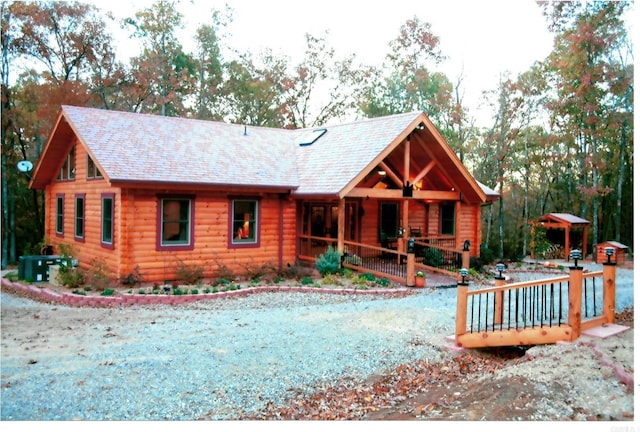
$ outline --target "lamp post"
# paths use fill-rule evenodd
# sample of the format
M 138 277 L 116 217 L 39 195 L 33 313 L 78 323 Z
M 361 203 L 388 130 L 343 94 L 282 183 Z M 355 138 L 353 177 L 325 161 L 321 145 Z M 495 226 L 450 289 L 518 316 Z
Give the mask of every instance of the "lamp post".
M 466 279 L 468 277 L 469 273 L 467 269 L 466 268 L 462 268 L 460 271 L 460 274 L 462 278 L 462 284 L 467 284 Z
M 499 275 L 498 277 L 502 279 L 502 273 L 505 271 L 506 267 L 503 263 L 498 263 L 496 266 L 496 270 L 498 271 Z
M 580 250 L 576 249 L 575 249 L 570 252 L 570 258 L 574 260 L 574 267 L 578 268 L 578 259 L 579 261 L 582 257 L 582 254 Z
M 605 254 L 607 257 L 607 263 L 610 264 L 611 262 L 611 258 L 614 252 L 614 248 L 612 247 L 606 247 L 605 250 Z

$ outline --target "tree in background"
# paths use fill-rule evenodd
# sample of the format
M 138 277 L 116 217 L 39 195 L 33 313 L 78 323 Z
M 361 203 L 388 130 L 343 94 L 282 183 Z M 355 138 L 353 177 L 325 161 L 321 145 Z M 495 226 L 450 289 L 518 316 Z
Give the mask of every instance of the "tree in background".
M 222 53 L 222 46 L 225 36 L 223 30 L 232 20 L 232 12 L 228 7 L 223 11 L 213 10 L 211 17 L 212 24 L 201 25 L 196 32 L 196 52 L 194 56 L 196 63 L 196 74 L 197 84 L 195 88 L 194 103 L 194 116 L 199 119 L 212 120 L 223 120 L 226 115 L 224 86 L 225 82 L 225 63 Z
M 15 262 L 19 251 L 31 248 L 43 241 L 43 205 L 40 195 L 35 191 L 31 191 L 31 199 L 27 199 L 26 175 L 18 175 L 14 167 L 20 159 L 37 160 L 62 104 L 90 106 L 96 101 L 90 91 L 91 65 L 103 56 L 109 53 L 111 41 L 101 13 L 93 6 L 76 2 L 10 2 L 2 1 L 2 196 L 3 215 L 2 244 L 2 267 L 6 266 L 8 262 Z
M 623 195 L 620 185 L 625 184 L 628 164 L 631 160 L 628 144 L 633 141 L 628 129 L 629 122 L 633 115 L 631 106 L 627 104 L 632 97 L 633 71 L 619 54 L 623 45 L 627 44 L 626 32 L 622 18 L 629 5 L 627 1 L 613 2 L 540 2 L 549 23 L 549 29 L 556 34 L 554 48 L 547 61 L 549 81 L 553 83 L 556 96 L 549 105 L 552 113 L 554 126 L 565 139 L 563 144 L 574 157 L 570 171 L 577 175 L 577 188 L 579 192 L 580 216 L 592 219 L 592 250 L 601 239 L 600 230 L 602 226 L 602 206 L 614 192 Z M 631 208 L 625 211 L 622 196 L 618 198 L 617 218 L 608 218 L 605 224 L 621 223 L 625 213 L 632 214 Z
M 134 82 L 138 83 L 138 107 L 141 112 L 154 113 L 162 115 L 177 116 L 184 115 L 186 111 L 184 103 L 186 96 L 193 93 L 195 69 L 195 63 L 191 57 L 184 52 L 181 44 L 176 37 L 175 31 L 183 25 L 183 16 L 176 10 L 180 2 L 161 0 L 135 14 L 135 18 L 130 18 L 125 21 L 133 28 L 133 35 L 141 40 L 143 45 L 143 50 L 140 55 L 132 59 L 132 73 Z

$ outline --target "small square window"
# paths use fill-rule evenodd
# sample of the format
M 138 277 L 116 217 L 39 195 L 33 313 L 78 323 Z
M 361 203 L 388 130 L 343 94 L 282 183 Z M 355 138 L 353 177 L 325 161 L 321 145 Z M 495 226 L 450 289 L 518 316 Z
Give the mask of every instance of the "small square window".
M 231 231 L 232 245 L 256 245 L 258 242 L 258 200 L 234 199 L 231 206 L 232 210 L 231 215 Z
M 194 245 L 193 237 L 194 223 L 193 198 L 171 197 L 165 197 L 160 199 L 159 204 L 158 233 L 158 249 L 178 250 L 193 249 Z

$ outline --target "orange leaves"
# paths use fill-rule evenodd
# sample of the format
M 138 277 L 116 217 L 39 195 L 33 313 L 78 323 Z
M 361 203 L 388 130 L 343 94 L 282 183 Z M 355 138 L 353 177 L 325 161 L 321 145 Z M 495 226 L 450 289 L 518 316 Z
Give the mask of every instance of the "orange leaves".
M 409 364 L 403 364 L 374 381 L 359 382 L 350 380 L 345 380 L 311 395 L 300 393 L 284 407 L 278 407 L 268 404 L 262 414 L 244 419 L 325 420 L 346 420 L 367 419 L 367 414 L 385 409 L 390 410 L 410 398 L 423 394 L 432 394 L 439 401 L 417 405 L 412 415 L 423 415 L 443 404 L 448 404 L 450 399 L 457 397 L 460 393 L 452 393 L 447 389 L 470 380 L 479 373 L 492 373 L 502 367 L 503 360 L 489 355 L 480 355 L 473 353 L 465 353 L 447 359 L 441 363 L 432 363 L 422 360 Z

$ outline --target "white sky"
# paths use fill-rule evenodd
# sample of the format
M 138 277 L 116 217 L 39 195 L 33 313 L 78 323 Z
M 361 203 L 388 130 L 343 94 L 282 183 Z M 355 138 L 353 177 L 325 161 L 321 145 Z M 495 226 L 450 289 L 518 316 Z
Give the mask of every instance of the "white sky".
M 478 109 L 482 91 L 496 89 L 501 71 L 511 71 L 514 75 L 530 68 L 536 60 L 543 60 L 552 49 L 552 35 L 547 31 L 541 11 L 533 0 L 407 0 L 375 1 L 329 0 L 310 2 L 292 0 L 183 0 L 179 8 L 188 24 L 181 38 L 185 50 L 190 48 L 195 27 L 209 21 L 212 7 L 221 10 L 227 2 L 234 10 L 234 20 L 228 30 L 231 35 L 230 45 L 242 51 L 247 50 L 255 54 L 268 47 L 296 62 L 304 54 L 304 33 L 320 35 L 327 29 L 329 45 L 335 48 L 339 58 L 355 52 L 360 63 L 380 66 L 389 50 L 389 42 L 396 38 L 404 22 L 416 16 L 423 22 L 430 23 L 434 34 L 440 38 L 441 50 L 449 59 L 441 65 L 441 69 L 453 83 L 463 73 L 464 103 L 476 119 L 479 126 L 489 126 L 490 119 Z M 133 16 L 136 11 L 151 4 L 152 0 L 140 0 L 128 6 L 112 0 L 91 0 L 95 5 L 105 10 L 111 10 L 117 18 Z M 129 35 L 122 31 L 116 37 L 126 51 Z

